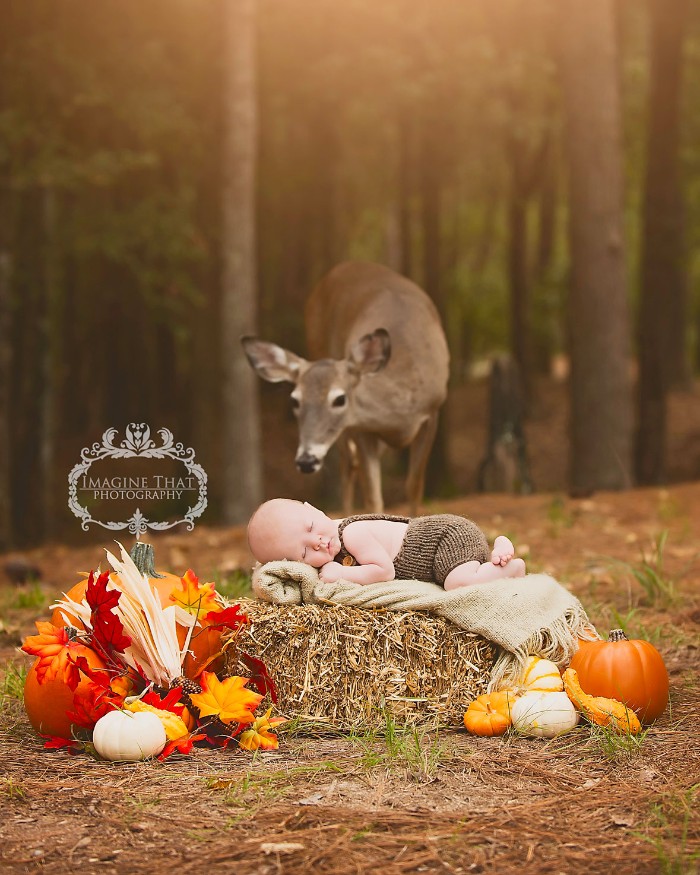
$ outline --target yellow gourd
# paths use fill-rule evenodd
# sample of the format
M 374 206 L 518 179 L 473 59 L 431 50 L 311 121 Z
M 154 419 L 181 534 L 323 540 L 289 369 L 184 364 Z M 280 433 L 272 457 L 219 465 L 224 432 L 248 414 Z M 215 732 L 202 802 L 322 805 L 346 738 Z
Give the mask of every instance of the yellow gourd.
M 169 711 L 156 708 L 137 699 L 124 704 L 124 708 L 132 713 L 143 712 L 149 712 L 155 714 L 161 722 L 165 731 L 168 741 L 174 741 L 180 739 L 188 734 L 188 729 L 183 720 L 176 714 Z
M 601 697 L 594 697 L 584 692 L 581 688 L 576 670 L 569 667 L 564 673 L 563 678 L 565 691 L 575 706 L 588 720 L 601 726 L 608 727 L 619 733 L 628 733 L 634 735 L 641 731 L 641 725 L 635 713 L 617 700 Z

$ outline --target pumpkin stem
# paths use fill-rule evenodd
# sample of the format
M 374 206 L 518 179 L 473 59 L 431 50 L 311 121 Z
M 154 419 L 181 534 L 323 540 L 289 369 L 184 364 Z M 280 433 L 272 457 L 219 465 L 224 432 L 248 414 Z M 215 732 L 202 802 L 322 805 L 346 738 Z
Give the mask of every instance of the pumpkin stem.
M 143 542 L 136 542 L 130 552 L 130 557 L 136 566 L 139 572 L 150 578 L 162 578 L 166 576 L 155 571 L 155 557 L 153 545 Z
M 608 642 L 615 642 L 620 641 L 629 640 L 622 629 L 615 629 L 610 631 L 608 638 Z

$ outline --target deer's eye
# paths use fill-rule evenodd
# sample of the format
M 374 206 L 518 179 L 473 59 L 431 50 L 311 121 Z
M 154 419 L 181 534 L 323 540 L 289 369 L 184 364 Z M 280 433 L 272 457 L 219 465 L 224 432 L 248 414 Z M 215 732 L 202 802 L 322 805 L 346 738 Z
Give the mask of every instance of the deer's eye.
M 338 408 L 345 407 L 347 399 L 345 394 L 340 394 L 333 399 L 332 403 L 332 407 Z

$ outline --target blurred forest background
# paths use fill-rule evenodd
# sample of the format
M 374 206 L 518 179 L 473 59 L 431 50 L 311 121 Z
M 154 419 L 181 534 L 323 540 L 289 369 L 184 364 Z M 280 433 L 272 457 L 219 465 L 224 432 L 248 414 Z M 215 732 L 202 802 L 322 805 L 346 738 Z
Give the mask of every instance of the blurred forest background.
M 700 367 L 700 1 L 692 0 L 342 0 L 3 0 L 0 11 L 0 544 L 4 548 L 57 536 L 68 521 L 66 477 L 82 448 L 132 421 L 168 426 L 210 475 L 210 521 L 240 522 L 261 490 L 258 392 L 266 392 L 243 359 L 237 337 L 251 332 L 303 353 L 303 302 L 312 286 L 331 266 L 347 258 L 381 262 L 411 277 L 431 294 L 443 315 L 452 354 L 452 386 L 467 380 L 473 365 L 498 350 L 512 351 L 529 394 L 562 355 L 571 362 L 571 491 L 665 482 L 667 393 L 691 385 Z

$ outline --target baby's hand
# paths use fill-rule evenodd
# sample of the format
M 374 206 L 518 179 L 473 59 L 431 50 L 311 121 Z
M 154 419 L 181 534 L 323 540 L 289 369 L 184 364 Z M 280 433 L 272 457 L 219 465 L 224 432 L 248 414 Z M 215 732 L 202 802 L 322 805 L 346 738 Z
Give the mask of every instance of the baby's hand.
M 319 576 L 321 581 L 328 583 L 335 582 L 343 577 L 345 569 L 343 565 L 337 562 L 331 561 L 322 566 L 319 570 Z

